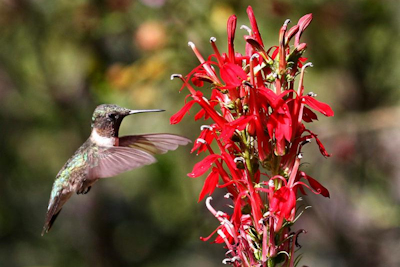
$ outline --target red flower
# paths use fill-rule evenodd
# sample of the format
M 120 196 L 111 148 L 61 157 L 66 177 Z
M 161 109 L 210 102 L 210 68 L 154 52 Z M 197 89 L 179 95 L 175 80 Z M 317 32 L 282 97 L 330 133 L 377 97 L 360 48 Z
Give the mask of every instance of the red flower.
M 303 172 L 298 171 L 300 163 L 301 155 L 299 155 L 296 159 L 294 166 L 293 166 L 289 180 L 287 181 L 281 176 L 276 176 L 275 179 L 280 179 L 284 182 L 283 186 L 272 194 L 270 200 L 270 212 L 276 216 L 275 227 L 274 231 L 280 231 L 284 218 L 285 219 L 290 222 L 294 220 L 296 209 L 296 201 L 297 189 L 300 188 L 303 192 L 305 194 L 303 187 L 309 188 L 316 194 L 320 194 L 325 197 L 329 197 L 329 191 L 313 178 L 307 175 Z M 305 178 L 309 183 L 310 187 L 303 182 L 300 181 L 301 178 Z
M 276 215 L 276 221 L 274 225 L 274 231 L 276 232 L 280 230 L 284 219 L 288 221 L 293 221 L 295 213 L 296 201 L 296 193 L 294 188 L 292 187 L 283 186 L 274 193 L 270 203 L 270 211 Z
M 284 266 L 293 266 L 295 235 L 291 235 L 288 226 L 295 222 L 297 198 L 299 194 L 305 195 L 306 188 L 316 194 L 329 198 L 329 191 L 316 180 L 300 170 L 300 153 L 304 145 L 315 139 L 323 156 L 329 156 L 317 135 L 306 128 L 304 123 L 310 123 L 318 119 L 314 111 L 319 112 L 326 116 L 334 116 L 330 106 L 317 100 L 314 93 L 304 94 L 303 82 L 306 68 L 312 65 L 302 56 L 308 44 L 300 43 L 301 36 L 312 20 L 312 14 L 304 15 L 295 26 L 288 28 L 289 20 L 284 23 L 279 32 L 279 44 L 268 49 L 265 48 L 252 8 L 248 6 L 247 11 L 251 27 L 241 26 L 249 33 L 244 36 L 246 43 L 245 53 L 241 54 L 235 51 L 234 43 L 237 19 L 233 14 L 227 21 L 228 53 L 219 53 L 215 37 L 209 38 L 214 53 L 205 60 L 194 44 L 188 43 L 201 63 L 184 78 L 180 75 L 172 75 L 180 78 L 190 93 L 188 97 L 192 98 L 171 119 L 172 124 L 180 123 L 195 103 L 200 106 L 200 111 L 194 116 L 195 120 L 211 120 L 210 126 L 203 126 L 191 152 L 197 151 L 197 154 L 209 151 L 209 155 L 195 165 L 189 177 L 195 178 L 207 173 L 202 190 L 199 195 L 199 202 L 208 194 L 212 195 L 216 188 L 227 190 L 233 210 L 229 213 L 215 210 L 211 205 L 211 196 L 205 201 L 208 209 L 220 223 L 210 236 L 201 239 L 206 242 L 216 233 L 215 243 L 224 243 L 228 250 L 228 258 L 222 262 L 236 266 L 267 266 L 279 254 L 289 255 Z M 294 80 L 299 76 L 298 89 L 294 89 Z M 211 84 L 206 86 L 205 94 L 200 89 L 205 82 Z M 289 44 L 294 38 L 294 45 Z

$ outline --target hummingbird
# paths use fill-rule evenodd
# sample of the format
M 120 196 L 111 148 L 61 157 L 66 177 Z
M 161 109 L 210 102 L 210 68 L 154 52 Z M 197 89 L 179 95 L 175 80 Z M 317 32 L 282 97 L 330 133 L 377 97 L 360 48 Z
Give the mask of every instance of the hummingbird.
M 50 230 L 61 210 L 63 206 L 74 193 L 81 194 L 87 194 L 95 182 L 102 178 L 112 177 L 126 171 L 156 162 L 154 154 L 163 154 L 170 150 L 175 150 L 180 145 L 186 145 L 191 142 L 188 138 L 173 134 L 168 134 L 164 133 L 133 135 L 119 137 L 118 133 L 123 118 L 129 115 L 140 113 L 153 112 L 160 112 L 165 111 L 160 109 L 142 110 L 133 110 L 110 104 L 103 104 L 96 107 L 92 116 L 91 128 L 91 132 L 90 136 L 64 165 L 57 175 L 52 188 L 42 235 Z

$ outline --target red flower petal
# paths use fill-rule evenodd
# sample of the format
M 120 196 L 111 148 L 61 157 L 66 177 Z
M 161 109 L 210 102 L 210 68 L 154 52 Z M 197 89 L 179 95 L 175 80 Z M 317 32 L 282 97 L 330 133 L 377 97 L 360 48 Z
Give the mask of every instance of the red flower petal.
M 196 94 L 192 96 L 196 102 L 198 102 L 201 107 L 205 110 L 206 114 L 205 116 L 207 117 L 207 116 L 211 117 L 213 121 L 217 123 L 218 126 L 222 127 L 226 122 L 225 118 L 224 118 L 213 109 L 213 106 L 215 106 L 215 104 L 211 105 L 208 101 L 203 98 L 203 95 L 201 91 L 196 91 Z
M 322 143 L 316 136 L 315 134 L 314 137 L 319 147 L 319 149 L 322 155 L 326 157 L 330 157 L 332 155 L 328 153 Z
M 201 78 L 197 76 L 193 76 L 192 80 L 191 78 L 193 84 L 197 87 L 201 87 L 205 84 L 204 83 L 201 79 Z
M 205 237 L 200 237 L 200 240 L 205 242 L 209 240 L 220 228 L 222 226 L 220 226 L 214 230 L 209 236 Z
M 223 227 L 222 226 L 221 231 L 224 233 L 228 240 L 228 242 L 232 244 L 233 238 L 226 229 L 227 228 Z M 218 235 L 214 241 L 210 243 L 215 243 L 220 244 L 225 242 L 223 238 L 219 235 Z
M 201 109 L 195 116 L 194 118 L 195 120 L 196 121 L 203 117 L 204 115 L 205 117 L 205 113 L 206 114 L 204 109 Z
M 211 144 L 215 136 L 209 129 L 203 129 L 198 138 L 205 140 L 206 142 L 206 144 L 203 144 L 205 143 L 195 141 L 192 150 L 189 152 L 192 153 L 196 150 L 199 149 L 197 153 L 197 155 L 200 155 L 198 154 L 207 150 L 207 144 Z
M 271 56 L 271 58 L 275 60 L 275 59 L 279 52 L 279 47 L 278 46 L 275 46 L 271 47 L 271 49 L 274 48 L 274 50 Z
M 211 154 L 206 157 L 201 161 L 195 164 L 195 165 L 191 173 L 188 174 L 189 177 L 194 178 L 200 176 L 206 172 L 218 158 L 221 158 L 221 156 L 216 154 Z
M 256 133 L 258 137 L 257 139 L 257 143 L 258 147 L 259 157 L 261 161 L 265 160 L 270 150 L 269 143 L 270 138 L 266 133 L 264 130 L 264 125 L 266 125 L 262 123 L 258 117 L 255 117 L 255 120 L 254 120 L 256 128 Z
M 210 196 L 211 195 L 215 189 L 218 183 L 219 177 L 219 173 L 217 168 L 213 168 L 212 171 L 207 177 L 204 183 L 201 193 L 200 193 L 198 202 L 200 202 L 205 196 L 208 192 Z
M 329 198 L 330 196 L 329 191 L 316 180 L 313 178 L 307 175 L 305 175 L 305 177 L 308 181 L 311 187 L 322 195 L 322 196 L 327 197 Z
M 322 143 L 317 136 L 317 135 L 309 130 L 304 130 L 310 133 L 312 137 L 316 140 L 316 142 L 319 147 L 319 149 L 322 155 L 326 157 L 330 157 L 331 156 L 326 150 Z
M 222 140 L 226 140 L 225 141 L 232 137 L 232 136 L 236 129 L 237 130 L 242 131 L 248 125 L 249 121 L 253 119 L 255 117 L 251 115 L 252 116 L 243 116 L 238 119 L 234 121 L 224 125 L 224 127 L 220 136 Z
M 308 108 L 307 107 L 303 107 L 303 115 L 302 119 L 306 122 L 310 122 L 309 123 L 313 121 L 314 120 L 318 120 L 318 118 L 316 114 Z
M 247 80 L 247 75 L 240 66 L 234 64 L 228 63 L 223 65 L 220 71 L 221 77 L 224 82 L 225 80 L 226 85 L 230 87 L 233 86 L 233 87 L 237 87 L 241 85 L 243 80 Z
M 334 115 L 334 113 L 330 106 L 322 102 L 320 102 L 314 98 L 310 96 L 302 96 L 302 98 L 307 105 L 313 109 L 320 112 L 321 113 L 326 116 L 329 117 Z
M 259 95 L 263 97 L 271 104 L 275 103 L 278 97 L 271 89 L 264 87 L 260 87 L 258 91 Z
M 241 197 L 238 197 L 235 202 L 234 207 L 234 211 L 232 215 L 232 218 L 233 222 L 239 225 L 240 225 L 242 214 L 242 210 L 241 199 L 242 201 Z
M 192 101 L 190 101 L 183 106 L 181 110 L 180 110 L 170 118 L 170 123 L 172 124 L 176 124 L 180 122 L 184 116 L 189 110 L 191 107 L 195 102 L 193 99 Z

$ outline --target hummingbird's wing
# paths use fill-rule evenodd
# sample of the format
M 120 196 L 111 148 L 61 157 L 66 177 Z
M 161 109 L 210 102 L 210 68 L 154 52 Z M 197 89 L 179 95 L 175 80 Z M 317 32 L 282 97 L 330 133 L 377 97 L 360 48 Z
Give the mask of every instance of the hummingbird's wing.
M 163 133 L 159 134 L 152 134 L 136 135 L 120 137 L 119 140 L 119 146 L 133 148 L 144 151 L 152 155 L 157 154 L 163 154 L 171 150 L 175 150 L 180 145 L 186 145 L 191 142 L 188 138 L 177 135 L 171 134 L 166 134 Z
M 156 160 L 153 155 L 165 153 L 170 150 L 175 150 L 180 145 L 185 145 L 192 141 L 179 135 L 167 134 L 146 134 L 142 135 L 126 136 L 119 138 L 119 146 L 111 147 L 99 147 L 97 153 L 93 153 L 93 156 L 89 156 L 90 165 L 88 179 L 89 181 L 94 179 L 111 177 L 126 171 L 156 162 Z
M 98 153 L 94 153 L 93 155 L 89 156 L 89 161 L 88 180 L 95 180 L 99 178 L 104 178 L 111 177 L 126 171 L 156 162 L 156 159 L 150 154 L 144 151 L 138 149 L 125 147 L 116 146 L 116 147 L 98 147 Z

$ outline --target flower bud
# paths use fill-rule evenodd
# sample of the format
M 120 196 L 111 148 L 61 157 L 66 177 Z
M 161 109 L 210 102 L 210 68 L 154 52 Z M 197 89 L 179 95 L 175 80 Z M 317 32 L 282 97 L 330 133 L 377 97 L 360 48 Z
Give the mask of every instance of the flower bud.
M 307 44 L 306 43 L 303 43 L 299 44 L 296 48 L 296 50 L 300 53 L 305 52 L 303 51 L 307 48 Z
M 256 130 L 255 124 L 254 121 L 250 121 L 248 125 L 247 126 L 247 132 L 248 132 L 250 136 L 255 136 Z

